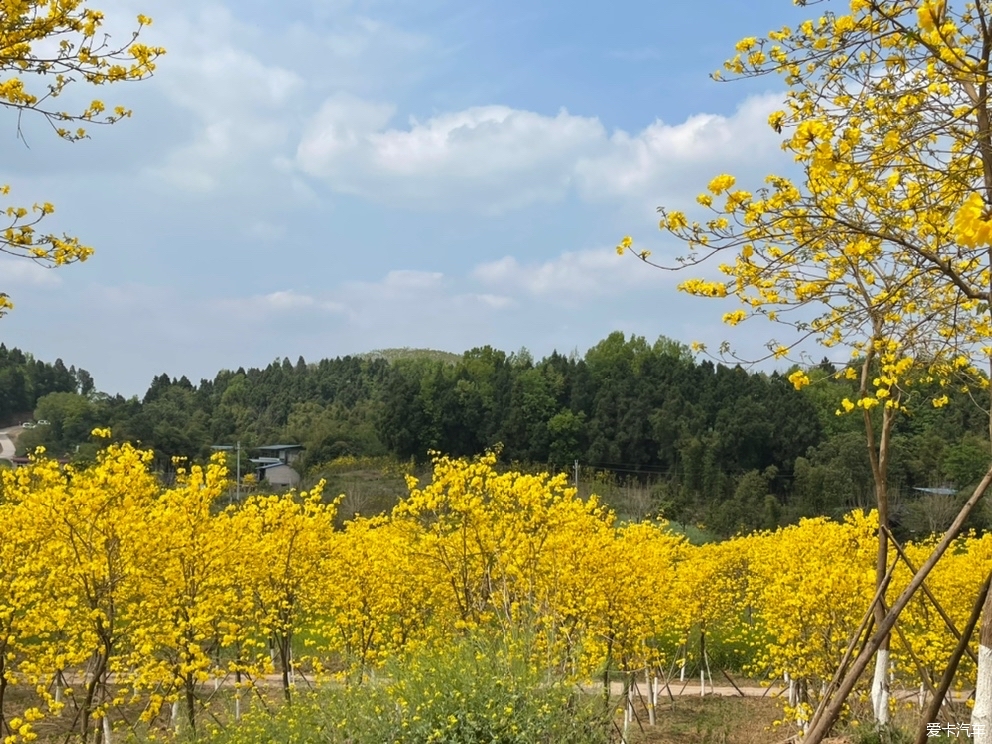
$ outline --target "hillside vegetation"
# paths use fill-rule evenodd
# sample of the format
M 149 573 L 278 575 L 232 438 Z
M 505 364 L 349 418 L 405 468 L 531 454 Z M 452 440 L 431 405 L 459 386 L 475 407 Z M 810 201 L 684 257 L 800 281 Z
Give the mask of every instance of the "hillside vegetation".
M 517 468 L 580 472 L 580 481 L 596 481 L 599 492 L 636 489 L 630 518 L 659 513 L 685 527 L 700 523 L 720 535 L 794 522 L 801 516 L 834 515 L 872 503 L 872 482 L 860 417 L 838 414 L 841 399 L 854 395 L 854 384 L 827 361 L 807 371 L 813 383 L 799 392 L 787 379 L 789 370 L 770 374 L 696 360 L 685 346 L 663 337 L 654 343 L 615 332 L 581 356 L 554 353 L 538 361 L 525 351 L 508 353 L 485 346 L 457 356 L 408 350 L 322 360 L 316 363 L 277 361 L 262 369 L 226 370 L 196 384 L 184 377 L 156 376 L 141 399 L 95 393 L 87 373 L 68 370 L 59 362 L 50 368 L 15 350 L 3 353 L 26 361 L 13 369 L 63 370 L 56 382 L 32 383 L 35 416 L 51 423 L 22 433 L 18 443 L 22 453 L 43 445 L 49 453 L 87 459 L 95 453 L 88 433 L 95 427 L 111 427 L 115 441 L 134 441 L 155 451 L 158 470 L 168 471 L 175 456 L 203 462 L 213 445 L 241 442 L 244 474 L 252 446 L 294 442 L 306 447 L 299 465 L 305 477 L 342 473 L 341 462 L 374 463 L 425 463 L 431 450 L 464 457 L 500 446 L 500 462 Z M 898 420 L 890 474 L 897 522 L 904 532 L 925 533 L 940 528 L 954 513 L 955 496 L 913 490 L 939 486 L 964 489 L 984 472 L 987 418 L 965 399 L 939 410 L 923 403 Z M 393 503 L 378 493 L 365 507 L 378 512 Z

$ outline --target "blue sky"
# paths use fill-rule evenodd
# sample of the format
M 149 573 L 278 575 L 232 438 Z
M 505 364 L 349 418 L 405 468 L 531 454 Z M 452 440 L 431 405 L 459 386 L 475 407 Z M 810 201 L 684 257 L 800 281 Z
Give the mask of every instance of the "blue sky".
M 283 356 L 310 360 L 401 345 L 461 351 L 486 344 L 509 350 L 581 352 L 613 330 L 717 344 L 726 338 L 746 352 L 757 349 L 776 329 L 720 326 L 725 304 L 679 296 L 678 277 L 617 257 L 611 247 L 627 233 L 660 257 L 680 252 L 656 230 L 655 206 L 688 205 L 714 174 L 731 171 L 744 186 L 789 167 L 764 119 L 782 95 L 776 79 L 719 85 L 709 79 L 741 36 L 758 35 L 804 16 L 787 0 L 554 2 L 417 0 L 226 0 L 119 0 L 109 12 L 110 32 L 123 37 L 138 11 L 155 18 L 145 38 L 170 49 L 153 80 L 101 92 L 108 103 L 133 107 L 135 117 L 73 145 L 58 141 L 38 122 L 25 123 L 27 146 L 16 139 L 16 117 L 0 114 L 1 180 L 12 185 L 15 201 L 50 200 L 57 206 L 48 228 L 78 235 L 98 250 L 90 261 L 50 272 L 11 259 L 0 261 L 0 281 L 17 306 L 0 324 L 0 339 L 50 361 L 57 357 L 92 371 L 100 390 L 141 395 L 154 374 L 210 378 L 221 368 L 260 366 Z

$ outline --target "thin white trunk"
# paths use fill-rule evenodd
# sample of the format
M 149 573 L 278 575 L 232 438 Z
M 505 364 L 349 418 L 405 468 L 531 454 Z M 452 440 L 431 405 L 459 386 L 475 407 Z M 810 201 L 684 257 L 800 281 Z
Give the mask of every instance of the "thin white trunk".
M 648 687 L 648 711 L 649 725 L 652 726 L 656 725 L 656 716 L 655 707 L 657 703 L 658 689 L 657 678 L 649 672 L 646 672 L 647 683 Z
M 889 712 L 889 650 L 880 648 L 877 653 L 871 692 L 875 721 L 878 726 L 888 725 L 890 719 Z
M 980 643 L 978 654 L 978 667 L 975 700 L 971 721 L 972 725 L 973 744 L 992 744 L 992 648 Z
M 809 730 L 809 712 L 806 708 L 806 706 L 803 706 L 803 709 L 798 718 L 798 722 L 802 730 L 803 736 L 807 734 Z
M 628 675 L 625 685 L 626 689 L 626 696 L 624 712 L 624 722 L 621 737 L 621 744 L 628 744 L 628 734 L 632 717 L 631 695 L 632 689 L 630 676 Z
M 705 682 L 705 668 L 701 666 L 700 671 L 700 695 L 701 697 L 705 696 L 706 687 Z
M 921 711 L 925 708 L 926 702 L 926 689 L 925 685 L 921 682 L 919 689 L 918 699 L 919 701 L 919 708 Z
M 109 717 L 110 716 L 105 713 L 102 720 L 103 732 L 103 744 L 112 744 L 113 737 L 112 736 L 112 729 Z
M 177 733 L 180 731 L 180 722 L 179 709 L 180 705 L 178 699 L 172 703 L 171 712 L 171 722 L 174 729 Z
M 711 690 L 715 693 L 715 687 L 712 676 L 709 663 L 708 662 L 708 653 L 704 649 L 703 658 L 704 662 L 706 671 L 708 676 Z
M 241 720 L 241 693 L 238 689 L 235 694 L 235 721 L 237 722 Z
M 628 723 L 632 723 L 634 719 L 634 703 L 636 691 L 636 675 L 631 674 L 630 684 L 628 688 L 627 701 Z

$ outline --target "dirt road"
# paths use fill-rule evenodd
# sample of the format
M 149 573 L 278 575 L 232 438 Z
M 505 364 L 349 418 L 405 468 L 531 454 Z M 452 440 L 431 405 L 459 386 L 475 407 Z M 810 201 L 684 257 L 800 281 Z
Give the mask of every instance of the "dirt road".
M 16 436 L 20 431 L 21 427 L 11 427 L 4 429 L 0 429 L 0 459 L 9 460 L 15 455 L 15 446 L 11 435 Z

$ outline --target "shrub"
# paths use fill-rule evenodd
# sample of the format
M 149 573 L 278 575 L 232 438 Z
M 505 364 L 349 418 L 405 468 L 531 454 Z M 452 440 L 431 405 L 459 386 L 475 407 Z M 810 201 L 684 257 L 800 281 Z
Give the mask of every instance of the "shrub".
M 608 741 L 607 724 L 594 700 L 577 688 L 530 667 L 499 643 L 468 638 L 446 647 L 420 651 L 388 665 L 381 679 L 347 687 L 326 686 L 270 715 L 257 710 L 245 717 L 239 725 L 214 733 L 210 740 L 227 744 L 266 744 L 275 741 L 297 744 L 324 742 L 331 744 L 481 744 L 604 744 Z

